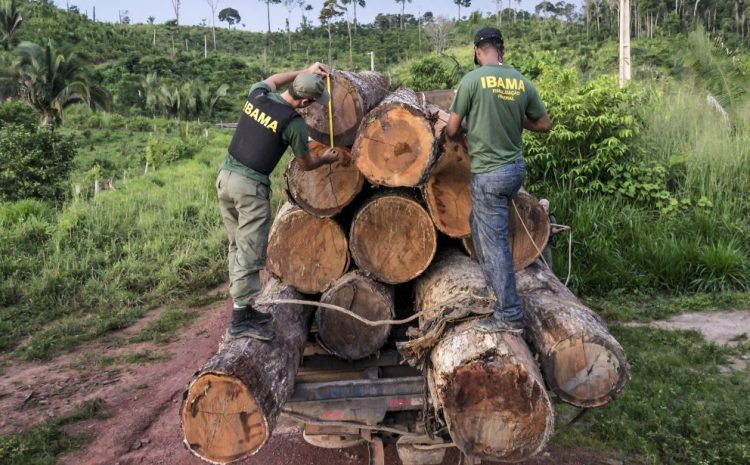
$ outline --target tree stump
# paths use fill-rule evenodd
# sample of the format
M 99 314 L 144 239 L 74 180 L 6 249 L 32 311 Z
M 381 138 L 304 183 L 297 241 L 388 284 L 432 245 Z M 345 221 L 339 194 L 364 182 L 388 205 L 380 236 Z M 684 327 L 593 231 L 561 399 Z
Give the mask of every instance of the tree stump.
M 517 286 L 527 321 L 528 334 L 540 358 L 541 366 L 550 389 L 564 401 L 576 406 L 585 408 L 602 406 L 615 399 L 621 394 L 630 376 L 629 367 L 623 348 L 610 333 L 602 319 L 586 306 L 543 264 L 538 261 L 516 274 Z
M 376 185 L 414 187 L 426 182 L 431 167 L 437 159 L 439 143 L 433 132 L 433 124 L 412 90 L 402 88 L 389 95 L 363 119 L 352 150 L 358 168 L 369 181 Z
M 336 147 L 341 157 L 331 165 L 324 165 L 310 171 L 305 171 L 299 168 L 296 158 L 292 158 L 287 166 L 284 177 L 286 191 L 290 201 L 308 213 L 320 217 L 331 217 L 337 214 L 353 201 L 363 188 L 364 178 L 356 167 L 348 149 L 341 147 Z M 328 146 L 315 141 L 310 141 L 309 146 L 311 155 L 319 156 L 327 150 Z
M 319 341 L 323 347 L 331 353 L 346 360 L 357 360 L 372 355 L 381 348 L 388 338 L 391 330 L 391 325 L 370 326 L 360 322 L 344 314 L 329 309 L 319 308 L 316 314 Z M 334 283 L 321 297 L 320 301 L 346 308 L 371 321 L 394 319 L 394 288 L 377 282 L 357 270 L 345 275 Z
M 388 93 L 389 79 L 382 74 L 373 72 L 364 72 L 356 73 L 334 70 L 331 74 L 331 94 L 333 113 L 334 145 L 338 147 L 350 146 L 354 143 L 360 123 L 366 114 L 382 100 Z M 298 110 L 305 120 L 310 137 L 319 142 L 328 145 L 330 144 L 330 130 L 328 106 L 314 103 L 307 108 Z
M 508 228 L 509 244 L 513 258 L 514 270 L 518 271 L 523 269 L 535 261 L 541 254 L 549 240 L 550 228 L 549 217 L 535 198 L 522 189 L 514 198 L 509 210 L 509 224 Z M 477 256 L 471 238 L 462 238 L 462 244 L 465 250 L 473 259 Z
M 460 322 L 447 328 L 430 352 L 430 388 L 434 403 L 441 408 L 452 439 L 459 449 L 468 456 L 497 461 L 511 462 L 523 460 L 542 450 L 551 435 L 554 425 L 554 411 L 544 386 L 544 382 L 532 354 L 521 337 L 507 332 L 484 333 L 474 329 L 474 320 Z M 477 296 L 486 296 L 488 291 L 481 270 L 476 262 L 455 250 L 440 253 L 429 269 L 416 283 L 417 311 L 438 308 L 422 321 L 434 321 L 434 317 L 439 316 L 441 304 L 445 309 L 466 308 L 469 316 L 472 307 L 477 306 L 484 314 L 487 304 L 477 302 Z
M 270 272 L 284 283 L 304 293 L 313 294 L 321 292 L 347 271 L 349 264 L 349 259 L 346 236 L 339 224 L 329 218 L 318 218 L 288 203 L 280 209 L 270 230 L 266 267 Z
M 224 464 L 253 455 L 266 444 L 270 437 L 282 408 L 292 393 L 312 313 L 312 307 L 286 304 L 259 306 L 260 310 L 274 314 L 273 326 L 277 336 L 272 341 L 262 342 L 254 339 L 242 338 L 220 345 L 219 352 L 202 367 L 189 384 L 183 396 L 181 416 L 185 447 L 205 461 Z M 260 300 L 281 299 L 301 299 L 300 294 L 272 279 L 260 294 Z
M 437 234 L 429 214 L 413 196 L 401 191 L 391 191 L 371 197 L 365 202 L 354 215 L 350 230 L 350 248 L 352 257 L 359 268 L 383 282 L 390 284 L 404 283 L 417 277 L 428 267 L 434 256 L 437 245 Z

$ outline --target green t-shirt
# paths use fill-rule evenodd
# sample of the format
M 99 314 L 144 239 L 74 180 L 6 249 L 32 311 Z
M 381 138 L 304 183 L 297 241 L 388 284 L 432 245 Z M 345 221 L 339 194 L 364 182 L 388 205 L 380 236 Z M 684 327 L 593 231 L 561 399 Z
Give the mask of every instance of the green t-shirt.
M 284 130 L 281 137 L 282 142 L 292 149 L 293 154 L 298 157 L 303 157 L 307 155 L 309 151 L 308 144 L 308 130 L 303 118 L 294 117 L 288 124 Z M 246 166 L 232 156 L 228 153 L 221 167 L 223 169 L 241 174 L 247 177 L 263 183 L 270 186 L 269 177 L 252 169 Z M 251 93 L 258 88 L 264 88 L 269 90 L 268 98 L 273 101 L 280 104 L 289 105 L 278 93 L 270 92 L 270 87 L 263 82 L 258 82 L 252 86 L 249 93 Z
M 546 114 L 546 110 L 533 84 L 514 68 L 506 65 L 485 65 L 466 74 L 460 82 L 450 111 L 467 118 L 467 131 L 472 173 L 486 173 L 523 157 L 521 133 L 522 135 L 524 115 L 534 121 Z

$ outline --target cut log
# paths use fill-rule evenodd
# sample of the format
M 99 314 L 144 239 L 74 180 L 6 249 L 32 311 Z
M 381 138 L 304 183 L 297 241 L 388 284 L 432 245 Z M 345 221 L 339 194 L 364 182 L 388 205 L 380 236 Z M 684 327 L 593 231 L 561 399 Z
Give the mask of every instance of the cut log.
M 181 416 L 185 447 L 204 460 L 212 463 L 225 464 L 254 454 L 267 443 L 283 406 L 292 393 L 312 314 L 312 307 L 286 304 L 259 306 L 260 311 L 270 312 L 274 315 L 273 326 L 277 336 L 269 343 L 243 337 L 221 345 L 217 354 L 206 363 L 189 384 L 183 398 Z M 272 279 L 258 297 L 262 300 L 302 298 L 296 291 Z
M 452 439 L 459 449 L 467 455 L 488 460 L 511 462 L 523 460 L 541 451 L 550 437 L 554 426 L 554 411 L 532 353 L 520 336 L 505 332 L 483 333 L 474 329 L 474 321 L 463 321 L 446 329 L 431 351 L 429 361 L 431 366 L 429 384 L 434 403 L 441 408 Z M 417 311 L 443 306 L 447 309 L 465 307 L 469 316 L 473 307 L 477 306 L 485 313 L 486 303 L 477 304 L 477 296 L 487 296 L 485 280 L 477 263 L 456 250 L 440 253 L 429 269 L 416 283 Z M 422 321 L 434 321 L 434 313 Z
M 339 160 L 329 165 L 325 165 L 310 171 L 306 171 L 299 168 L 296 158 L 292 158 L 287 166 L 284 177 L 286 191 L 290 201 L 312 215 L 320 217 L 330 217 L 337 214 L 352 201 L 363 188 L 364 178 L 356 167 L 348 149 L 341 147 L 336 148 L 340 155 Z M 317 157 L 327 150 L 328 146 L 315 141 L 310 141 L 309 145 L 310 153 Z
M 346 360 L 357 360 L 372 355 L 381 348 L 388 338 L 391 330 L 391 325 L 372 326 L 366 325 L 342 313 L 320 307 L 316 314 L 319 343 L 331 353 Z M 357 270 L 346 274 L 332 285 L 321 297 L 320 302 L 336 305 L 350 310 L 371 321 L 394 319 L 394 293 L 392 287 L 377 282 Z
M 549 239 L 550 231 L 550 224 L 549 217 L 536 199 L 523 189 L 513 198 L 509 213 L 509 224 L 508 228 L 509 240 L 515 271 L 522 270 L 536 260 L 544 249 Z M 476 258 L 476 254 L 471 237 L 462 239 L 462 246 L 472 258 Z
M 426 182 L 431 167 L 437 159 L 439 143 L 433 132 L 433 124 L 412 90 L 402 88 L 389 95 L 363 119 L 352 150 L 358 168 L 370 182 L 376 185 L 414 187 Z
M 350 146 L 354 143 L 359 125 L 366 114 L 380 102 L 388 93 L 389 79 L 380 73 L 370 72 L 354 73 L 334 70 L 331 74 L 331 94 L 333 113 L 334 145 L 338 147 Z M 328 110 L 328 106 L 314 103 L 307 108 L 298 110 L 305 120 L 310 137 L 326 145 L 330 144 L 330 129 Z
M 401 191 L 392 191 L 376 195 L 366 201 L 355 214 L 350 229 L 350 248 L 352 257 L 359 268 L 383 282 L 390 284 L 404 283 L 417 277 L 428 267 L 434 256 L 437 245 L 437 233 L 428 212 L 413 196 Z
M 543 264 L 537 262 L 515 274 L 517 286 L 527 320 L 527 332 L 540 358 L 541 366 L 550 389 L 564 401 L 579 407 L 594 407 L 603 406 L 620 395 L 630 376 L 629 367 L 623 348 L 611 334 L 599 316 L 587 307 Z
M 340 225 L 330 218 L 318 218 L 288 203 L 278 212 L 270 231 L 266 267 L 270 272 L 284 283 L 291 286 L 304 293 L 315 294 L 323 291 L 348 270 L 349 260 L 346 236 Z
M 471 234 L 469 220 L 471 209 L 470 185 L 471 177 L 470 159 L 465 141 L 442 137 L 443 128 L 447 122 L 449 114 L 434 106 L 428 106 L 427 111 L 435 122 L 433 129 L 437 138 L 441 138 L 440 156 L 431 170 L 429 178 L 422 188 L 423 197 L 437 229 L 450 237 L 457 238 L 464 238 Z

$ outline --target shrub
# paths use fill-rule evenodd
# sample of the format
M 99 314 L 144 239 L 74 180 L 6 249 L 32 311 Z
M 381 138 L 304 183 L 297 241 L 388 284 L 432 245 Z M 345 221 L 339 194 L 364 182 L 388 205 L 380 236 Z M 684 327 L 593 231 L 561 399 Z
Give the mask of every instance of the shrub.
M 410 67 L 410 76 L 407 81 L 407 85 L 417 91 L 443 89 L 447 89 L 451 88 L 455 85 L 455 81 L 451 73 L 440 58 L 435 57 L 427 57 L 413 63 Z
M 146 149 L 146 160 L 152 168 L 157 169 L 181 159 L 190 158 L 195 152 L 197 148 L 193 143 L 183 140 L 173 141 L 175 140 L 167 141 L 152 135 L 149 139 Z
M 16 101 L 11 101 L 0 105 L 0 128 L 8 124 L 15 124 L 27 129 L 32 129 L 38 125 L 39 119 L 33 108 L 26 104 Z
M 28 128 L 14 124 L 7 124 L 0 129 L 0 179 L 0 200 L 15 200 L 29 198 L 58 201 L 65 197 L 67 190 L 66 184 L 77 149 L 71 137 L 63 136 L 46 127 Z

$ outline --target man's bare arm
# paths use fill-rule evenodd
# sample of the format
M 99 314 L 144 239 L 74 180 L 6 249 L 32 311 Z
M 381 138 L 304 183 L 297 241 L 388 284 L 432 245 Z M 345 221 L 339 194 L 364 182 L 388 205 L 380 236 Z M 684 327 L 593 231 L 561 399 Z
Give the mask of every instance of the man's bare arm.
M 328 75 L 328 69 L 326 65 L 317 62 L 309 67 L 301 70 L 278 73 L 268 77 L 263 82 L 269 86 L 272 92 L 280 87 L 291 83 L 301 72 L 310 72 L 325 77 Z
M 548 132 L 552 126 L 552 122 L 548 114 L 544 113 L 546 114 L 536 120 L 532 120 L 528 117 L 524 117 L 523 127 L 528 130 L 536 132 Z
M 310 171 L 324 165 L 332 163 L 339 159 L 339 155 L 335 149 L 329 148 L 325 153 L 317 157 L 308 152 L 308 154 L 302 157 L 297 157 L 296 159 L 299 166 L 303 171 Z
M 462 117 L 455 113 L 451 113 L 447 124 L 445 128 L 445 132 L 447 136 L 451 138 L 455 138 L 459 134 L 459 130 L 460 130 L 463 117 Z

